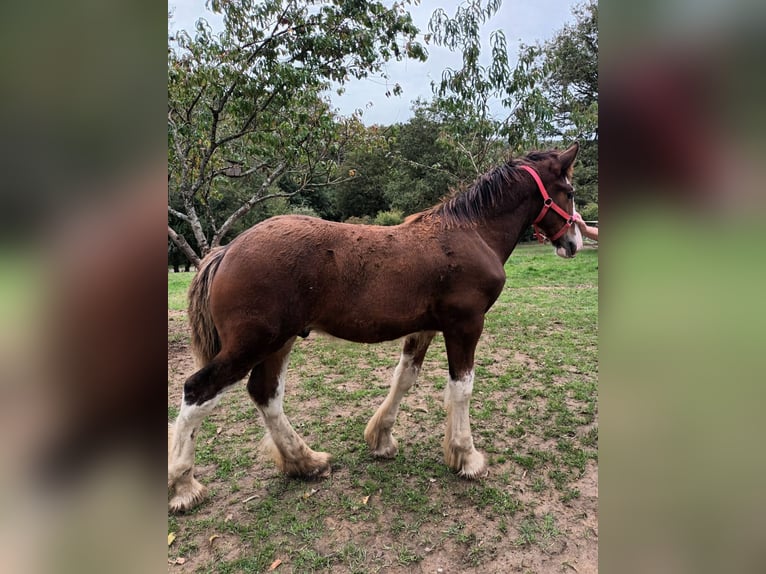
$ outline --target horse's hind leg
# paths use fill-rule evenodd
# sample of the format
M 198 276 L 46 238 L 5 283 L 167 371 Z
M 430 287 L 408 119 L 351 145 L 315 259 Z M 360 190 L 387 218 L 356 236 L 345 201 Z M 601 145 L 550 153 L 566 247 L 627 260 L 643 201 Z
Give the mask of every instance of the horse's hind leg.
M 285 388 L 285 376 L 290 352 L 295 339 L 293 338 L 278 351 L 253 368 L 247 387 L 249 393 L 261 414 L 268 432 L 264 440 L 264 444 L 280 470 L 289 476 L 298 476 L 312 478 L 328 477 L 330 473 L 330 454 L 323 452 L 316 452 L 309 448 L 293 428 L 283 411 L 283 404 Z
M 368 423 L 365 429 L 364 436 L 374 456 L 388 458 L 394 457 L 398 450 L 396 441 L 392 435 L 392 428 L 395 423 L 400 403 L 403 397 L 416 381 L 427 350 L 436 332 L 425 331 L 406 336 L 400 360 L 395 370 L 391 386 L 387 396 Z
M 206 488 L 194 478 L 195 434 L 201 423 L 213 410 L 220 398 L 221 391 L 244 377 L 252 364 L 242 360 L 234 360 L 219 355 L 210 363 L 195 373 L 186 381 L 180 411 L 174 423 L 168 427 L 168 489 L 174 493 L 169 503 L 170 512 L 177 512 L 187 510 L 198 504 L 206 496 Z

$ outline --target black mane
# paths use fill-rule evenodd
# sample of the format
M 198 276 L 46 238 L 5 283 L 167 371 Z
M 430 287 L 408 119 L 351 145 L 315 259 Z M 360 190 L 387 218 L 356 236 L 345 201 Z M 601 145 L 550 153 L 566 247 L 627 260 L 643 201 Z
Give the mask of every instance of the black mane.
M 482 175 L 464 191 L 458 191 L 443 199 L 441 203 L 411 217 L 411 219 L 438 219 L 444 227 L 449 228 L 473 225 L 492 212 L 501 202 L 516 201 L 520 194 L 521 188 L 518 184 L 522 182 L 527 183 L 523 178 L 529 179 L 529 173 L 518 168 L 522 165 L 530 165 L 555 156 L 557 152 L 551 151 L 540 152 L 536 151 L 518 159 L 512 159 Z

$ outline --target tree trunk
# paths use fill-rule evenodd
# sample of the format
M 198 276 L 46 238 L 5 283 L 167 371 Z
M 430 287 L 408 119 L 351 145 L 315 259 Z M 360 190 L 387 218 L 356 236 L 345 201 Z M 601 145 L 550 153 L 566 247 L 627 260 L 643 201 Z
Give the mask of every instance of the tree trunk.
M 185 195 L 183 196 L 186 214 L 188 218 L 188 222 L 192 230 L 196 242 L 200 250 L 201 255 L 204 257 L 210 249 L 210 247 L 206 238 L 203 228 L 193 204 L 193 199 Z
M 176 246 L 196 268 L 199 268 L 201 262 L 200 258 L 182 235 L 177 234 L 169 225 L 168 227 L 168 235 Z

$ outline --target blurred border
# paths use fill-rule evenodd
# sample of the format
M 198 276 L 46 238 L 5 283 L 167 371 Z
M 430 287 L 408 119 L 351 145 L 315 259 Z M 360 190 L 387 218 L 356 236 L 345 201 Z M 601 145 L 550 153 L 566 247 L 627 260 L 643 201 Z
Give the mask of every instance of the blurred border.
M 76 0 L 72 2 L 12 3 L 4 7 L 0 27 L 2 69 L 0 163 L 3 175 L 0 191 L 0 431 L 0 478 L 5 505 L 0 526 L 0 570 L 7 572 L 93 572 L 152 571 L 163 565 L 166 503 L 162 496 L 166 414 L 163 381 L 166 377 L 166 136 L 167 5 L 143 0 Z
M 766 164 L 762 161 L 765 112 L 763 107 L 765 7 L 762 3 L 736 2 L 602 2 L 600 8 L 601 173 L 600 192 L 603 234 L 600 315 L 600 567 L 605 572 L 759 572 L 766 561 L 763 539 L 766 528 L 763 433 L 765 307 L 762 293 L 766 271 L 761 247 L 766 207 Z
M 78 1 L 65 3 L 8 4 L 0 22 L 2 85 L 1 201 L 0 366 L 2 373 L 0 464 L 6 518 L 0 522 L 0 570 L 11 572 L 86 572 L 153 571 L 162 560 L 166 504 L 159 494 L 165 464 L 158 459 L 167 414 L 158 397 L 166 347 L 166 244 L 161 237 L 165 206 L 166 6 L 151 1 Z M 601 318 L 600 556 L 603 572 L 758 572 L 764 563 L 765 499 L 763 484 L 764 325 L 762 236 L 764 208 L 764 5 L 756 2 L 607 2 L 601 4 L 601 222 L 604 231 Z

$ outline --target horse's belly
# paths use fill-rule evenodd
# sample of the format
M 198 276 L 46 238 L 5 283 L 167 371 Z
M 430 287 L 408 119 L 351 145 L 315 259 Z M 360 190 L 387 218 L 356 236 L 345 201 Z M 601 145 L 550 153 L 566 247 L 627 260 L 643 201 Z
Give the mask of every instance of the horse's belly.
M 413 319 L 394 321 L 390 319 L 383 320 L 367 317 L 351 317 L 346 320 L 326 320 L 311 326 L 311 328 L 337 338 L 360 343 L 376 343 L 398 339 L 412 333 L 427 330 L 435 330 L 433 326 L 428 325 L 426 321 Z

